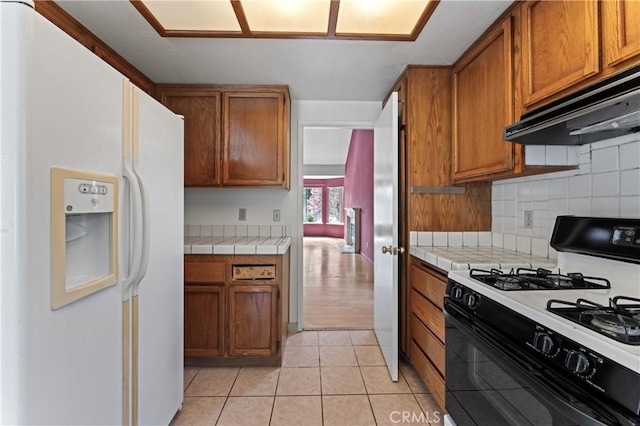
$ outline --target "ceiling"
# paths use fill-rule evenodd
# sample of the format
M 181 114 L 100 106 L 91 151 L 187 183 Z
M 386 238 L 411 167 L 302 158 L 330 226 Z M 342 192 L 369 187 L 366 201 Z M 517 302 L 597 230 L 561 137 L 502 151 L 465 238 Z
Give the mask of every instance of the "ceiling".
M 474 1 L 442 0 L 415 42 L 367 41 L 346 40 L 162 38 L 140 14 L 128 0 L 57 0 L 58 4 L 156 83 L 235 84 L 281 84 L 289 86 L 292 100 L 326 100 L 381 101 L 407 64 L 451 65 L 509 5 L 511 1 L 478 0 Z
M 303 130 L 303 166 L 314 165 L 336 165 L 345 166 L 351 139 L 352 129 L 348 128 L 314 127 L 305 127 Z

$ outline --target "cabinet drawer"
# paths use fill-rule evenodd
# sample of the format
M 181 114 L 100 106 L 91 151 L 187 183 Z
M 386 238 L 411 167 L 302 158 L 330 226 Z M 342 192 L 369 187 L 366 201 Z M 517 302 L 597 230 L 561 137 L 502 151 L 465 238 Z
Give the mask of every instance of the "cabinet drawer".
M 414 341 L 410 341 L 410 357 L 412 364 L 427 387 L 431 392 L 436 401 L 442 410 L 445 406 L 445 381 Z
M 443 312 L 414 289 L 411 290 L 411 312 L 419 319 L 443 342 L 445 338 L 445 331 L 444 316 Z
M 443 300 L 445 296 L 446 283 L 437 277 L 415 265 L 412 265 L 410 271 L 410 280 L 412 288 L 419 292 L 439 308 L 443 309 Z
M 276 277 L 276 264 L 266 265 L 234 265 L 232 267 L 232 280 L 274 280 Z
M 410 324 L 411 330 L 411 337 L 438 370 L 440 374 L 445 375 L 445 349 L 444 345 L 415 315 L 411 315 L 411 320 Z
M 225 283 L 225 270 L 226 262 L 185 262 L 184 267 L 184 281 L 188 283 Z

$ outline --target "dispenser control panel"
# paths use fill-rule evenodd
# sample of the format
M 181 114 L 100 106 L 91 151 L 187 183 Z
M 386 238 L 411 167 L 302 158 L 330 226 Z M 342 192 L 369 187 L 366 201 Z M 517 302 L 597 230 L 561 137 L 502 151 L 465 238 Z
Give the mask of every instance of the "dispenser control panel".
M 90 180 L 85 180 L 73 178 L 65 178 L 64 185 L 64 204 L 65 214 L 106 213 L 113 212 L 114 208 L 114 187 L 113 183 Z

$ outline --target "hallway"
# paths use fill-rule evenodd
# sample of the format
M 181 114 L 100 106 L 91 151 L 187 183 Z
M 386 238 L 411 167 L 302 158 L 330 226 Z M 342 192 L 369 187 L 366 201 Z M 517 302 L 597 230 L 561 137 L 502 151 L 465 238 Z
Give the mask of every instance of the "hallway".
M 373 329 L 373 266 L 359 254 L 342 254 L 336 246 L 346 243 L 342 239 L 318 237 L 305 237 L 303 241 L 304 245 L 304 329 Z

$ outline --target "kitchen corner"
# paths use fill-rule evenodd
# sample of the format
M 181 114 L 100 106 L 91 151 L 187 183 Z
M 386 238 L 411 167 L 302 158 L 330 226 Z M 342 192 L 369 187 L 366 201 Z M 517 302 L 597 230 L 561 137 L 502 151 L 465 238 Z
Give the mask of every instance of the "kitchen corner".
M 184 263 L 185 337 L 184 344 L 185 366 L 221 366 L 230 367 L 253 366 L 280 366 L 288 330 L 289 306 L 291 226 L 278 225 L 186 225 L 184 231 Z
M 441 406 L 445 406 L 445 316 L 443 310 L 443 302 L 448 284 L 447 274 L 452 271 L 476 269 L 488 271 L 497 269 L 506 270 L 522 268 L 553 268 L 556 263 L 555 259 L 546 256 L 547 250 L 543 253 L 536 248 L 532 253 L 532 238 L 522 239 L 518 245 L 518 237 L 511 235 L 506 236 L 501 233 L 484 231 L 476 232 L 423 232 L 411 231 L 409 235 L 411 259 L 409 269 L 409 281 L 411 285 L 409 297 L 410 317 L 408 326 L 411 339 L 409 346 L 409 355 L 418 373 Z

